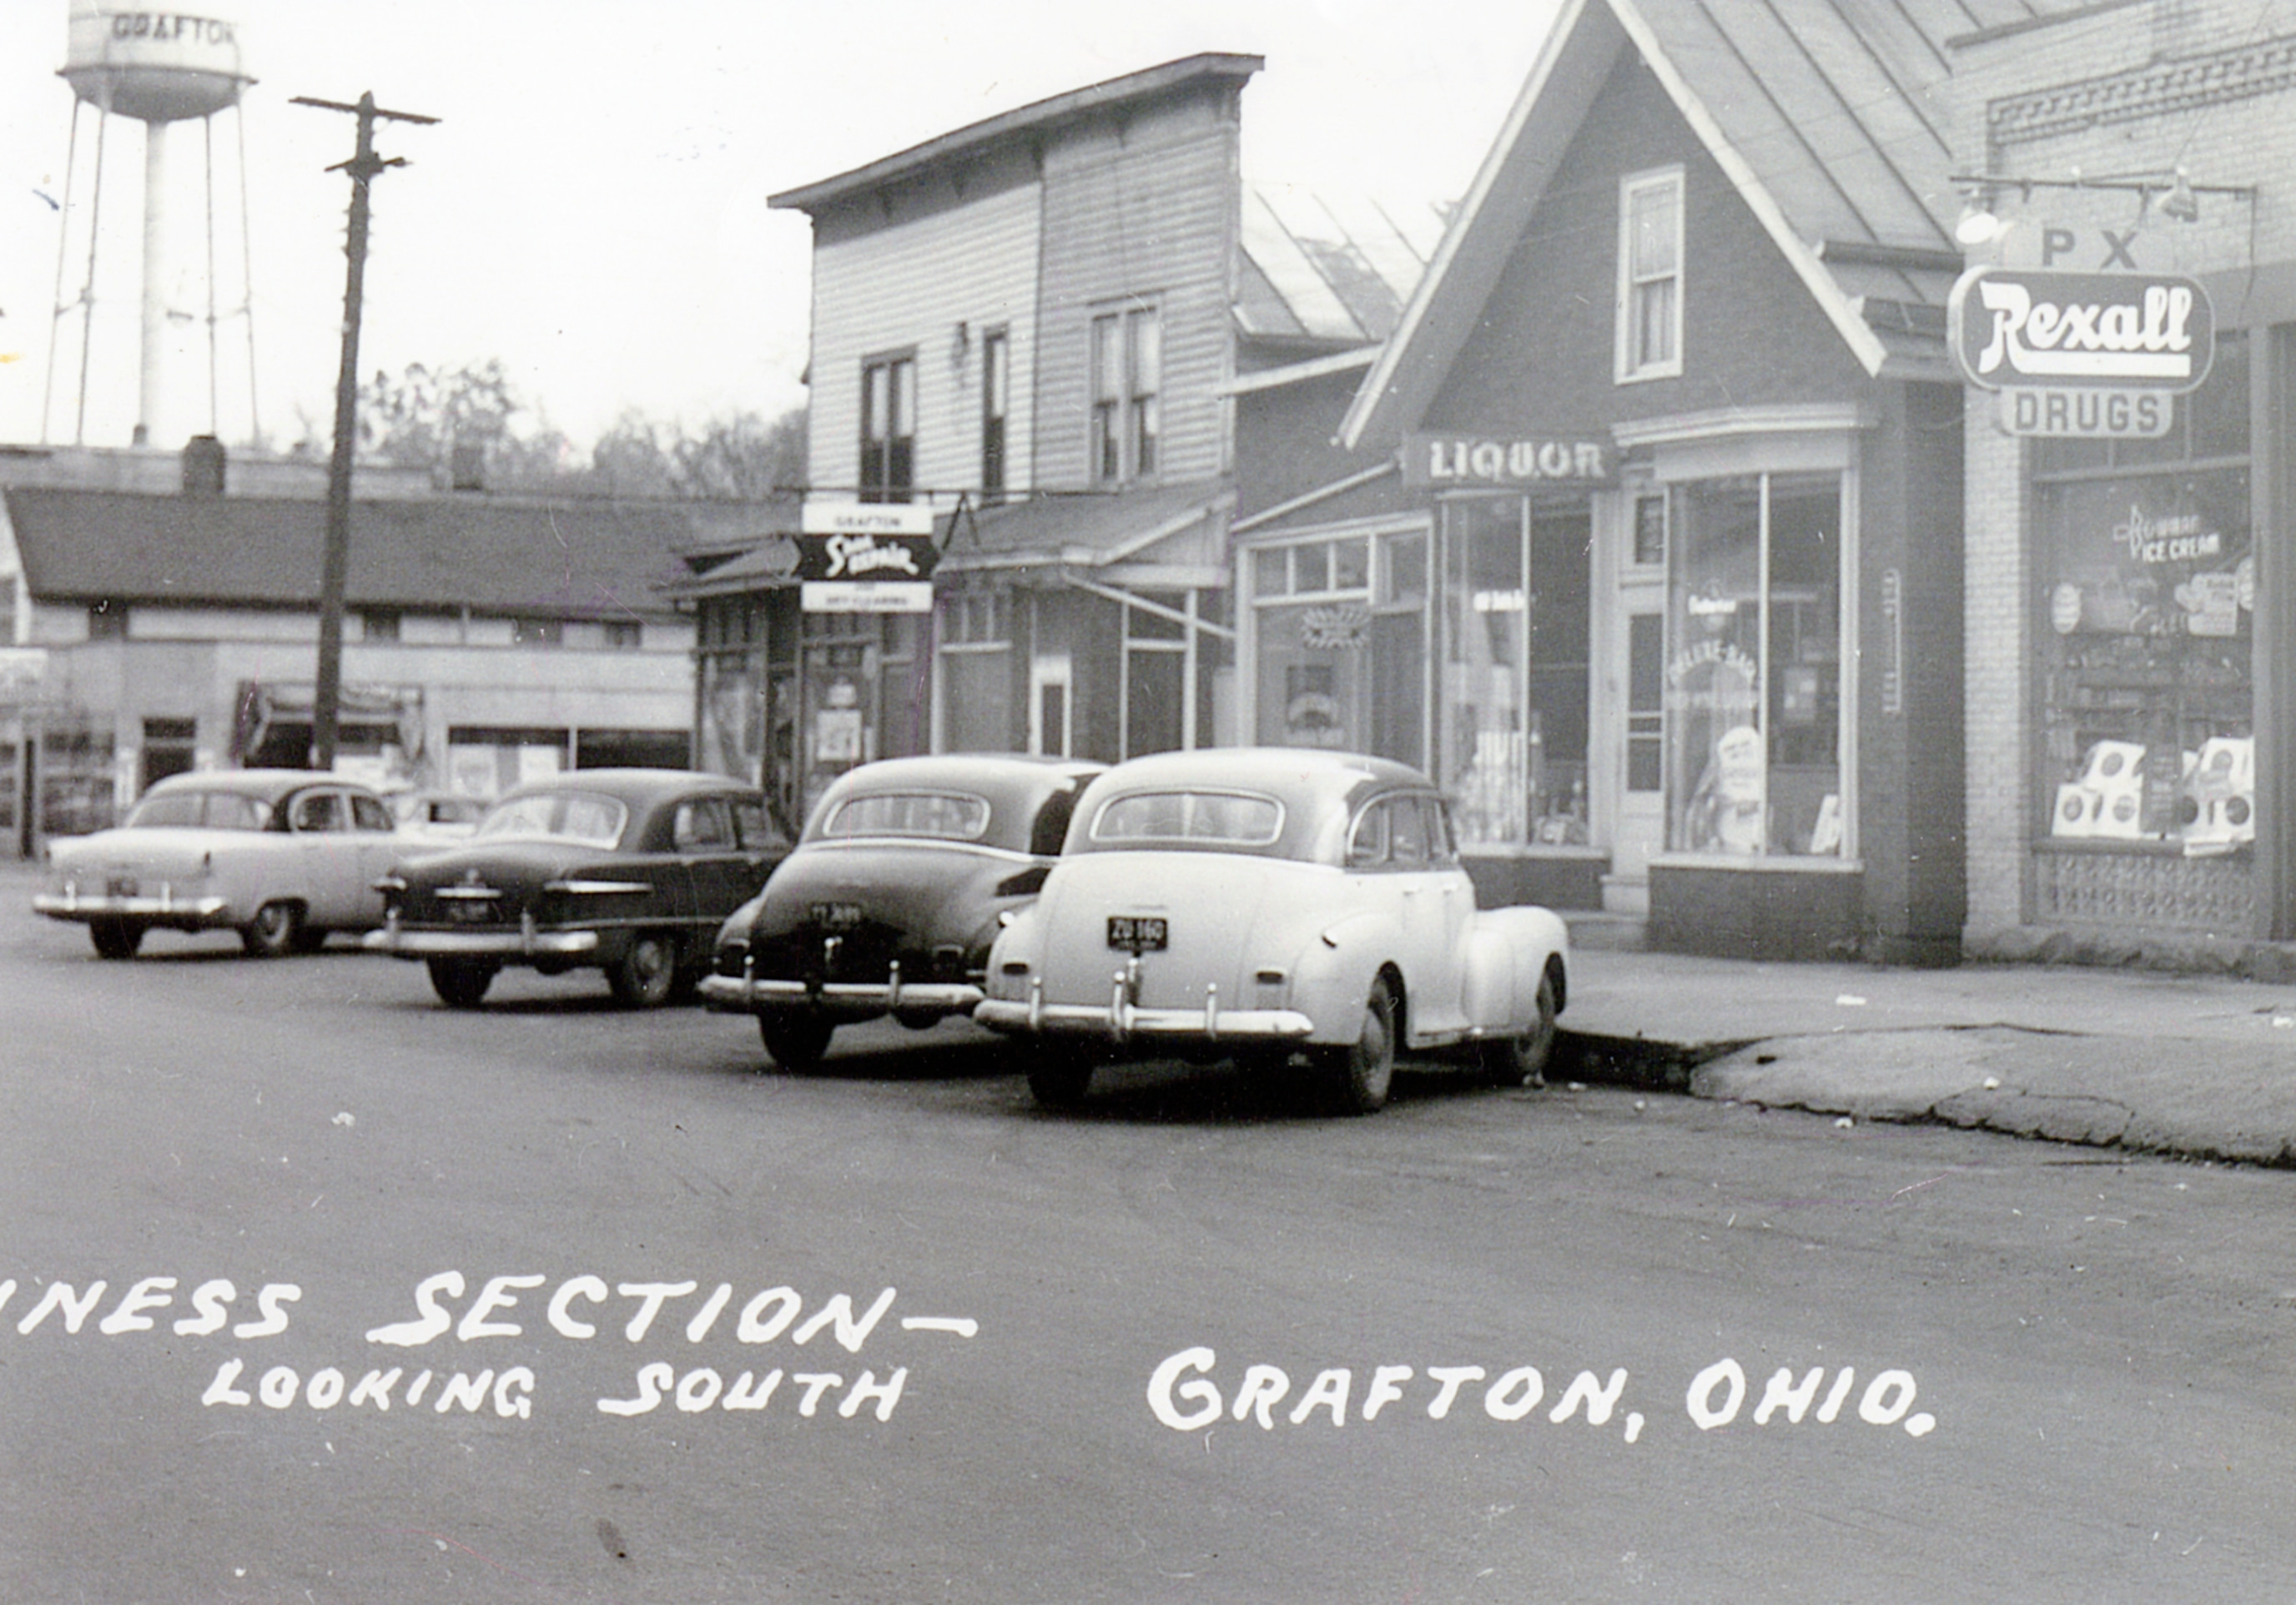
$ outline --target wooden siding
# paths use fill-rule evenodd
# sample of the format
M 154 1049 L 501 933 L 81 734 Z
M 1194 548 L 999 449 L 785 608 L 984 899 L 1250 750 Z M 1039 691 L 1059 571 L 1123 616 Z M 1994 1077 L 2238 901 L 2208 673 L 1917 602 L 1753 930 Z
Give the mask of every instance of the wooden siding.
M 1091 320 L 1095 311 L 1137 296 L 1158 301 L 1162 320 L 1162 462 L 1155 479 L 1171 482 L 1211 477 L 1229 466 L 1227 403 L 1220 391 L 1234 364 L 1230 314 L 1240 189 L 1236 95 L 1223 85 L 1070 129 L 1046 152 L 1044 174 L 1044 247 L 1036 383 L 1035 484 L 1047 488 L 1077 488 L 1089 484 L 1088 435 Z
M 980 477 L 982 331 L 1000 325 L 1009 328 L 1010 397 L 1007 423 L 1006 486 L 1013 491 L 1029 487 L 1027 441 L 1029 423 L 1041 192 L 1033 186 L 1004 189 L 970 204 L 924 213 L 913 220 L 817 243 L 814 258 L 808 473 L 814 486 L 851 487 L 859 476 L 859 397 L 862 364 L 869 356 L 914 348 L 916 355 L 917 424 L 914 483 L 933 488 L 976 487 Z M 963 321 L 968 340 L 961 358 L 955 353 L 955 325 Z

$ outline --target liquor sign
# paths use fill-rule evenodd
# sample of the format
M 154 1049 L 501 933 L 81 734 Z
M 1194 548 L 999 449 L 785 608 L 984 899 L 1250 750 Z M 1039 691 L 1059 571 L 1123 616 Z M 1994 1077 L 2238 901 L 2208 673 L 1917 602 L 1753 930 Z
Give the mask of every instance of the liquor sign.
M 2099 389 L 2186 393 L 2203 383 L 2212 361 L 2215 332 L 2212 307 L 2202 285 L 2188 277 L 2141 273 L 2073 274 L 1980 266 L 1963 274 L 1948 300 L 1948 343 L 1957 367 L 1969 382 L 1985 389 Z
M 1415 433 L 1406 436 L 1403 450 L 1404 483 L 1408 487 L 1442 488 L 1516 487 L 1554 483 L 1604 487 L 1617 483 L 1616 449 L 1607 433 L 1591 432 L 1572 435 L 1503 438 L 1457 434 Z

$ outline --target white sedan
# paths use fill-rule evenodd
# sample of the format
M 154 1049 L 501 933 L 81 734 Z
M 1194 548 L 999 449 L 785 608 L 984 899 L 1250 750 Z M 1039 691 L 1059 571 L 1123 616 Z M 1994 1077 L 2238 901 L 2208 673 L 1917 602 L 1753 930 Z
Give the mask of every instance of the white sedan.
M 1367 1114 L 1387 1101 L 1397 1052 L 1464 1048 L 1483 1067 L 1527 1084 L 1541 1077 L 1567 997 L 1568 938 L 1562 921 L 1543 907 L 1481 908 L 1456 854 L 1444 798 L 1423 774 L 1390 760 L 1310 749 L 1242 749 L 1165 754 L 1123 763 L 1097 779 L 1078 802 L 1064 847 L 1037 901 L 1013 914 L 991 952 L 977 1023 L 1037 1044 L 1031 1090 L 1048 1107 L 1073 1106 L 1086 1095 L 1096 1067 L 1126 1059 L 1177 1056 L 1281 1065 L 1301 1052 L 1320 1069 L 1338 1109 Z
M 316 951 L 332 931 L 361 932 L 381 922 L 384 901 L 372 884 L 404 847 L 387 804 L 368 789 L 319 772 L 257 769 L 182 774 L 154 783 L 119 827 L 50 844 L 45 883 L 32 905 L 40 914 L 87 926 L 95 952 L 107 960 L 131 958 L 150 929 L 237 929 L 248 953 L 259 956 Z

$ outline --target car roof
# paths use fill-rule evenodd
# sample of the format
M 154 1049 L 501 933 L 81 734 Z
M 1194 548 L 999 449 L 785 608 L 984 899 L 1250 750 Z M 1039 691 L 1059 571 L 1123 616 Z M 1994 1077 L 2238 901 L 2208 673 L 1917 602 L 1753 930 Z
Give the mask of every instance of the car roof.
M 188 790 L 217 791 L 252 796 L 270 802 L 302 788 L 324 784 L 372 796 L 379 795 L 364 783 L 325 771 L 263 768 L 190 771 L 165 777 L 145 790 L 144 797 Z
M 734 778 L 700 771 L 636 767 L 603 767 L 564 771 L 549 778 L 526 782 L 504 794 L 505 798 L 559 790 L 586 790 L 612 796 L 632 805 L 651 803 L 665 797 L 703 792 L 738 792 L 753 796 L 759 795 L 758 788 Z
M 906 757 L 877 760 L 848 772 L 834 783 L 841 790 L 929 787 L 973 790 L 1015 786 L 1030 790 L 1067 780 L 1092 778 L 1107 769 L 1107 765 L 1090 760 L 1010 753 L 967 753 Z
M 1352 795 L 1359 790 L 1414 789 L 1434 790 L 1434 782 L 1423 772 L 1397 761 L 1372 756 L 1312 748 L 1256 747 L 1209 749 L 1158 754 L 1128 760 L 1111 770 L 1103 783 L 1103 791 L 1176 786 L 1207 786 L 1282 793 Z

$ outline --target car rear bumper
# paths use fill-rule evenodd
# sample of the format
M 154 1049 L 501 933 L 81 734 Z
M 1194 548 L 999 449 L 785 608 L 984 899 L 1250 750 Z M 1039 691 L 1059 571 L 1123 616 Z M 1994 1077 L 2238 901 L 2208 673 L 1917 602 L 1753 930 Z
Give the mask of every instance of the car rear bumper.
M 863 1016 L 889 1012 L 934 1012 L 951 1014 L 969 1012 L 982 1000 L 981 988 L 970 983 L 902 983 L 897 967 L 884 982 L 832 982 L 813 984 L 800 980 L 710 975 L 699 983 L 699 994 L 705 1005 L 721 1011 L 755 1013 L 805 1007 Z
M 1286 1009 L 1219 1010 L 1216 993 L 1209 993 L 1202 1009 L 1143 1008 L 1130 1003 L 1119 992 L 1105 1004 L 1053 1003 L 1044 1001 L 1039 992 L 1027 1001 L 987 1000 L 973 1010 L 973 1020 L 988 1028 L 1007 1033 L 1095 1038 L 1118 1042 L 1141 1039 L 1162 1043 L 1244 1044 L 1300 1041 L 1314 1035 L 1314 1021 L 1303 1012 Z
M 102 893 L 83 893 L 70 886 L 64 891 L 36 894 L 32 904 L 36 912 L 60 920 L 87 922 L 102 920 L 124 920 L 192 929 L 230 923 L 229 899 L 216 894 L 176 896 L 171 886 L 163 883 L 158 894 L 119 895 Z
M 600 946 L 600 933 L 591 929 L 539 929 L 529 916 L 522 919 L 519 928 L 477 930 L 403 926 L 394 915 L 380 929 L 368 933 L 362 940 L 365 949 L 406 959 L 439 957 L 545 958 L 577 958 L 594 953 Z

